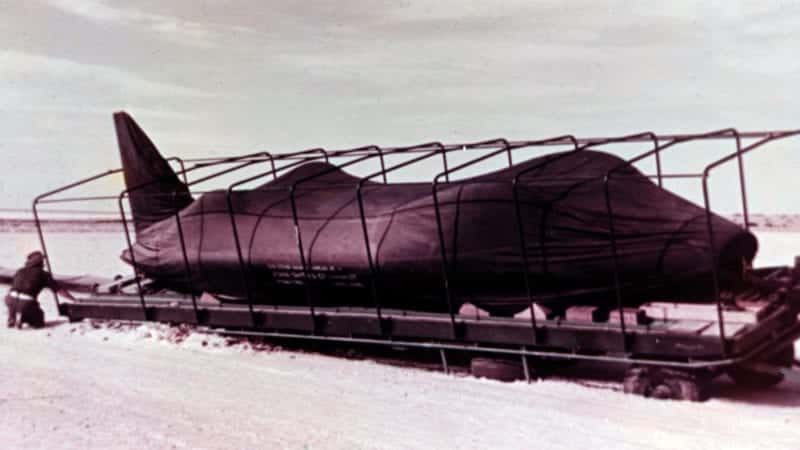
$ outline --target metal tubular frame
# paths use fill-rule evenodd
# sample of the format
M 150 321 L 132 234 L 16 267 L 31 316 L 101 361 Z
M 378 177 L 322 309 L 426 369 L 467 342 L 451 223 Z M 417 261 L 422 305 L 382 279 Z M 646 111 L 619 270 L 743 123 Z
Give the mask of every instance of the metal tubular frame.
M 123 201 L 125 191 L 119 194 L 118 205 L 122 222 L 127 245 L 134 273 L 134 279 L 136 283 L 139 298 L 145 320 L 147 320 L 147 309 L 140 278 L 138 272 L 136 260 L 133 250 L 133 244 L 130 236 L 130 232 L 127 219 L 125 213 Z
M 441 342 L 422 342 L 406 340 L 395 340 L 332 336 L 321 336 L 276 332 L 226 330 L 217 332 L 222 335 L 227 335 L 284 338 L 313 341 L 323 341 L 362 344 L 366 344 L 437 350 L 448 350 L 487 353 L 498 355 L 556 359 L 560 360 L 589 361 L 619 364 L 634 364 L 646 366 L 665 367 L 688 370 L 710 370 L 723 368 L 752 360 L 767 349 L 774 342 L 785 336 L 774 336 L 741 355 L 714 360 L 690 360 L 684 361 L 666 360 L 630 355 L 623 357 L 608 355 L 598 355 L 541 350 L 533 350 L 523 347 L 518 350 L 506 347 L 498 346 L 493 347 Z M 790 331 L 787 335 L 797 336 Z
M 204 182 L 239 170 L 259 163 L 264 161 L 264 159 L 255 159 L 251 156 L 246 157 L 247 161 L 232 167 L 213 173 L 192 181 L 191 183 L 187 183 L 187 186 L 193 186 Z M 192 169 L 203 169 L 217 165 L 236 162 L 239 161 L 227 159 L 214 164 L 206 164 L 193 167 Z M 268 152 L 261 152 L 258 154 L 270 161 L 272 170 L 274 168 L 274 157 Z
M 176 173 L 182 175 L 184 179 L 184 183 L 188 188 L 192 186 L 217 177 L 263 161 L 265 159 L 252 159 L 259 157 L 264 158 L 268 158 L 274 169 L 274 163 L 272 155 L 268 152 L 259 152 L 235 157 L 231 157 L 216 159 L 211 162 L 207 162 L 202 164 L 196 164 L 186 170 L 182 159 L 175 157 L 166 158 L 167 161 L 172 160 L 178 160 L 182 168 L 180 172 Z M 228 163 L 233 163 L 242 160 L 249 161 L 235 167 L 226 169 L 190 182 L 188 182 L 187 173 L 198 169 L 202 169 Z M 160 179 L 136 185 L 121 192 L 121 196 L 127 196 L 131 192 L 153 185 L 161 181 Z M 65 201 L 85 200 L 88 198 L 76 198 L 72 199 L 59 199 L 50 202 Z M 93 197 L 96 199 L 108 199 L 119 200 L 119 196 L 110 196 L 106 197 Z M 122 169 L 117 170 L 122 172 Z
M 186 170 L 183 160 L 177 157 L 166 158 L 166 160 L 177 160 L 183 169 L 179 172 L 183 177 L 187 190 L 191 186 L 235 171 L 263 161 L 263 159 L 252 159 L 259 157 L 269 158 L 273 168 L 274 164 L 272 155 L 267 152 L 258 152 L 238 157 L 224 158 L 213 162 L 198 164 Z M 131 238 L 123 202 L 124 198 L 133 192 L 155 184 L 162 180 L 159 179 L 133 186 L 121 191 L 117 198 L 120 215 L 131 261 L 134 271 L 134 277 L 144 316 L 147 317 L 146 302 L 140 278 L 136 272 L 137 266 Z M 179 211 L 176 207 L 174 214 L 183 256 L 194 311 L 197 322 L 200 323 L 200 315 L 197 305 L 197 301 L 192 279 L 182 226 L 179 215 Z M 187 173 L 199 169 L 206 168 L 222 164 L 237 162 L 247 158 L 248 162 L 226 169 L 188 183 Z M 173 193 L 173 201 L 175 201 L 177 193 Z
M 762 138 L 768 134 L 779 134 L 795 131 L 793 130 L 777 130 L 766 132 L 762 131 L 756 132 L 739 132 L 741 139 Z M 671 140 L 693 136 L 701 136 L 703 133 L 690 133 L 688 134 L 657 134 L 658 140 Z M 360 155 L 349 153 L 353 149 L 347 149 L 343 150 L 327 150 L 330 159 L 341 156 L 358 156 Z M 227 157 L 214 157 L 210 158 L 184 158 L 184 162 L 214 162 L 222 160 Z M 579 144 L 595 143 L 606 140 L 608 138 L 594 137 L 588 137 L 586 138 L 577 138 Z M 380 147 L 384 155 L 390 155 L 404 147 L 395 147 L 388 146 L 384 147 Z M 513 147 L 537 141 L 538 140 L 510 140 L 509 144 Z M 293 156 L 290 154 L 276 155 L 276 159 L 286 160 L 295 159 L 302 159 L 301 155 Z M 464 144 L 445 144 L 445 149 L 462 149 Z M 651 138 L 640 138 L 638 139 L 631 139 L 626 142 L 652 142 Z M 488 145 L 480 147 L 475 147 L 475 149 L 489 149 L 496 148 L 497 146 Z M 705 139 L 714 140 L 713 136 L 704 138 L 701 137 L 697 139 Z M 562 145 L 559 143 L 552 143 L 544 145 Z M 363 147 L 368 149 L 371 147 Z M 365 150 L 365 154 L 369 152 Z
M 271 171 L 229 185 L 226 197 L 241 270 L 243 275 L 254 328 L 258 328 L 243 256 L 232 208 L 231 195 L 235 187 L 271 173 L 275 178 L 278 171 L 323 157 L 327 163 L 333 157 L 362 156 L 337 168 L 368 160 L 377 156 L 381 164 L 381 171 L 359 180 L 357 194 L 367 254 L 370 265 L 377 316 L 381 320 L 381 306 L 375 284 L 377 268 L 372 260 L 369 238 L 367 231 L 362 189 L 368 179 L 381 175 L 386 184 L 388 172 L 405 167 L 441 153 L 446 170 L 435 177 L 432 184 L 444 273 L 447 299 L 454 339 L 458 338 L 447 276 L 449 269 L 436 188 L 442 175 L 447 182 L 451 173 L 505 151 L 508 155 L 509 163 L 513 162 L 511 151 L 517 148 L 540 145 L 561 145 L 572 143 L 575 151 L 598 145 L 625 142 L 653 142 L 654 148 L 620 164 L 605 173 L 603 180 L 609 219 L 609 231 L 622 336 L 624 340 L 627 334 L 621 304 L 622 299 L 617 248 L 609 183 L 617 171 L 650 156 L 655 156 L 658 185 L 662 187 L 664 178 L 689 178 L 702 177 L 703 189 L 714 289 L 723 355 L 727 356 L 714 235 L 708 182 L 711 172 L 718 167 L 736 159 L 738 167 L 745 227 L 750 228 L 743 155 L 775 140 L 800 135 L 800 130 L 764 132 L 739 132 L 734 129 L 725 129 L 702 134 L 660 135 L 648 133 L 612 138 L 576 138 L 569 136 L 540 141 L 510 141 L 500 139 L 469 144 L 446 144 L 437 143 L 408 147 L 384 147 L 370 146 L 347 150 L 328 151 L 315 149 L 273 157 L 267 153 L 271 166 Z M 702 175 L 690 174 L 662 174 L 661 153 L 669 147 L 689 141 L 720 138 L 736 139 L 737 151 L 707 165 Z M 132 245 L 122 199 L 131 189 L 124 191 L 117 197 L 89 197 L 48 199 L 52 196 L 112 174 L 122 172 L 122 168 L 107 171 L 48 192 L 35 198 L 33 205 L 33 213 L 42 250 L 46 258 L 47 269 L 52 272 L 38 210 L 38 204 L 100 199 L 117 199 L 129 251 Z M 189 186 L 265 160 L 257 159 L 189 183 L 186 173 L 195 169 L 264 156 L 266 151 L 240 157 L 186 160 L 174 157 L 166 159 L 179 162 L 184 183 Z M 451 169 L 447 165 L 447 154 L 450 150 L 467 149 L 497 149 L 492 154 L 479 157 Z M 294 194 L 298 185 L 308 180 L 304 179 L 294 183 L 290 191 L 294 222 L 304 274 L 303 284 L 308 289 L 309 280 L 299 228 L 299 221 Z M 386 168 L 384 155 L 406 152 L 424 152 L 423 156 Z M 523 252 L 523 259 L 528 259 L 521 224 L 517 186 L 520 174 L 514 180 L 514 199 Z M 190 284 L 191 276 L 180 219 L 176 214 L 178 230 Z M 135 275 L 144 318 L 148 320 L 147 307 L 139 278 Z M 514 354 L 548 356 L 548 352 L 523 351 Z M 296 161 L 276 169 L 275 159 Z M 620 358 L 605 357 L 618 361 L 638 361 L 630 355 Z M 531 316 L 535 345 L 537 326 L 533 310 Z M 194 312 L 199 323 L 200 317 L 192 288 Z M 760 140 L 744 147 L 741 142 L 743 138 Z M 187 169 L 183 161 L 204 161 Z M 526 291 L 533 307 L 530 285 L 526 285 Z M 307 155 L 312 152 L 318 152 L 322 155 L 314 158 Z M 528 284 L 528 264 L 523 260 Z M 313 320 L 315 316 L 313 304 L 309 303 Z M 132 265 L 136 267 L 135 257 L 131 251 Z M 445 344 L 437 344 L 436 348 L 450 348 Z M 323 174 L 315 174 L 311 179 Z M 56 302 L 60 305 L 57 294 Z
M 610 198 L 608 180 L 608 173 L 606 173 L 603 179 L 609 229 L 614 278 L 614 290 L 616 299 L 621 331 L 624 352 L 629 353 L 629 344 L 623 307 L 621 282 L 620 277 L 615 233 L 614 233 L 612 204 Z M 654 152 L 658 147 L 658 139 L 653 132 L 645 132 L 633 136 L 638 137 L 647 137 L 651 139 L 655 146 Z M 618 140 L 614 139 L 602 143 L 605 144 L 610 143 L 625 142 L 628 137 L 623 137 Z M 658 169 L 659 183 L 661 183 L 660 160 Z M 655 155 L 659 155 L 658 150 Z
M 518 187 L 521 176 L 535 169 L 537 169 L 551 162 L 562 158 L 582 150 L 578 143 L 577 139 L 571 135 L 565 135 L 549 139 L 542 140 L 538 145 L 546 145 L 552 142 L 571 142 L 574 148 L 574 150 L 555 157 L 542 163 L 526 169 L 517 173 L 512 181 L 512 191 L 517 222 L 518 235 L 520 244 L 525 291 L 529 301 L 531 315 L 532 339 L 535 344 L 538 340 L 538 328 L 535 313 L 535 303 L 532 292 L 530 282 L 530 275 L 529 262 L 527 250 L 527 244 L 524 234 L 524 224 L 522 218 L 519 200 L 519 192 Z M 547 274 L 549 270 L 547 266 L 545 239 L 545 215 L 543 214 L 540 226 L 540 248 L 542 260 L 543 274 Z
M 176 156 L 172 156 L 164 159 L 168 162 L 171 161 L 177 161 L 181 169 L 179 173 L 183 175 L 184 180 L 184 184 L 188 184 L 188 182 L 184 160 L 181 158 Z
M 658 185 L 663 188 L 663 182 L 661 161 L 659 147 L 660 146 L 659 139 L 657 135 L 653 134 L 652 138 L 654 142 L 655 146 L 655 157 Z
M 711 171 L 735 158 L 739 166 L 740 185 L 742 190 L 744 221 L 748 222 L 746 192 L 744 188 L 744 182 L 743 155 L 759 148 L 766 144 L 775 140 L 800 135 L 800 131 L 789 131 L 770 134 L 742 149 L 738 132 L 736 135 L 737 151 L 715 161 L 706 166 L 702 174 L 702 184 L 709 243 L 709 254 L 712 272 L 713 293 L 717 306 L 718 322 L 720 337 L 720 343 L 723 356 L 727 356 L 728 352 L 725 336 L 724 323 L 720 296 L 719 273 L 712 220 L 713 214 L 711 210 L 708 186 L 708 181 Z
M 527 247 L 524 237 L 524 232 L 519 203 L 519 196 L 518 191 L 519 181 L 523 175 L 574 154 L 596 146 L 615 143 L 623 143 L 645 138 L 652 140 L 657 140 L 653 132 L 644 132 L 630 135 L 612 138 L 595 139 L 579 145 L 579 140 L 570 135 L 543 141 L 540 145 L 569 142 L 573 143 L 573 150 L 559 155 L 517 173 L 512 182 L 512 186 L 520 240 L 526 291 L 530 303 L 534 341 L 538 336 L 535 319 L 534 303 L 530 287 L 529 277 L 530 276 L 527 253 Z M 551 201 L 543 214 L 540 224 L 540 247 L 542 255 L 542 265 L 544 275 L 549 272 L 546 253 L 546 235 L 547 215 L 552 204 Z M 618 306 L 620 314 L 621 331 L 624 339 L 625 333 L 625 323 L 620 298 L 618 298 Z M 660 182 L 662 175 L 659 166 L 657 176 Z M 627 339 L 623 347 L 627 349 Z M 615 278 L 618 273 L 615 269 Z
M 185 238 L 180 217 L 180 211 L 176 206 L 174 214 L 184 263 L 184 268 L 186 272 L 188 287 L 192 301 L 193 309 L 197 324 L 201 324 L 201 319 L 197 304 L 197 296 L 194 284 L 192 272 L 186 247 Z M 223 170 L 214 174 L 212 174 L 189 183 L 185 169 L 183 170 L 184 182 L 188 188 L 189 187 L 220 176 L 224 175 L 260 162 L 260 160 L 253 160 L 235 167 Z M 272 168 L 274 171 L 274 157 L 268 152 L 261 152 L 256 156 L 261 156 L 269 160 Z M 197 167 L 204 168 L 215 165 L 234 161 L 224 161 Z M 173 198 L 173 203 L 177 200 L 175 192 Z
M 379 156 L 381 170 L 383 173 L 383 181 L 384 183 L 388 183 L 388 178 L 387 178 L 385 162 L 383 150 L 379 147 L 375 146 L 375 151 L 377 151 Z
M 348 154 L 343 156 L 349 156 L 353 153 L 364 151 L 372 151 L 376 152 L 379 159 L 381 171 L 385 171 L 386 169 L 385 165 L 384 150 L 380 147 L 376 145 L 370 145 L 356 148 L 346 151 Z M 386 174 L 384 172 L 383 178 L 383 182 L 386 183 L 388 182 Z
M 383 163 L 382 152 L 381 155 L 381 170 L 360 179 L 357 186 L 356 193 L 367 259 L 370 271 L 370 285 L 372 294 L 376 309 L 376 315 L 381 328 L 382 334 L 385 334 L 383 323 L 381 303 L 377 283 L 378 275 L 372 255 L 363 200 L 363 187 L 367 181 L 381 174 L 385 184 L 388 180 L 387 176 L 389 172 L 412 165 L 442 152 L 446 152 L 449 150 L 443 150 L 444 146 L 439 141 L 407 147 L 406 152 L 422 148 L 437 148 L 423 155 L 395 165 L 387 169 Z
M 300 256 L 300 265 L 303 270 L 303 284 L 308 304 L 308 308 L 311 313 L 311 317 L 312 323 L 316 323 L 316 312 L 314 309 L 314 300 L 309 283 L 309 270 L 308 263 L 303 246 L 303 234 L 300 228 L 300 219 L 297 214 L 297 202 L 294 195 L 297 190 L 297 186 L 308 181 L 310 181 L 337 171 L 344 167 L 363 162 L 373 158 L 378 155 L 366 155 L 345 163 L 300 179 L 294 182 L 289 189 L 289 201 L 292 207 L 292 222 L 294 225 L 294 234 L 297 241 L 297 250 Z M 355 152 L 363 149 L 354 149 Z M 309 250 L 309 256 L 312 254 Z M 316 326 L 312 328 L 316 330 Z
M 744 165 L 742 157 L 741 139 L 737 131 L 735 134 L 736 148 L 737 148 L 736 155 L 738 166 L 739 177 L 742 202 L 744 225 L 745 229 L 749 231 L 750 227 L 749 215 L 746 191 L 746 183 L 744 169 Z
M 254 328 L 258 323 L 254 309 L 249 277 L 245 263 L 242 249 L 231 198 L 235 188 L 239 186 L 259 179 L 271 174 L 273 175 L 273 179 L 277 177 L 277 172 L 273 164 L 271 171 L 263 172 L 235 182 L 228 186 L 226 193 L 226 202 L 232 229 L 232 233 L 237 252 L 240 272 L 243 281 L 248 302 L 248 308 Z M 319 148 L 315 148 L 283 155 L 286 157 L 314 153 L 320 153 L 326 162 L 330 161 L 326 149 Z M 307 157 L 281 167 L 279 170 L 284 170 L 304 163 L 316 159 L 315 157 Z M 288 159 L 281 156 L 280 159 Z
M 632 167 L 635 163 L 654 155 L 658 158 L 662 152 L 678 144 L 705 138 L 722 138 L 726 135 L 738 136 L 738 132 L 732 128 L 728 128 L 692 136 L 675 138 L 664 144 L 660 144 L 657 136 L 651 135 L 655 146 L 652 150 L 642 153 L 606 171 L 603 179 L 605 199 L 608 218 L 608 227 L 614 273 L 614 287 L 620 314 L 620 323 L 622 328 L 623 336 L 626 336 L 625 329 L 624 315 L 622 311 L 622 288 L 619 271 L 618 248 L 614 224 L 612 203 L 610 191 L 610 181 L 615 173 L 625 167 Z M 717 301 L 718 316 L 721 317 L 721 306 Z M 625 351 L 628 352 L 628 340 L 624 338 Z M 681 174 L 681 177 L 697 177 L 693 174 Z M 659 171 L 659 182 L 664 177 Z
M 67 203 L 83 201 L 111 200 L 115 200 L 118 198 L 116 195 L 112 196 L 96 196 L 74 197 L 69 197 L 53 199 L 43 199 L 37 203 L 44 204 L 48 204 Z
M 66 191 L 79 186 L 84 185 L 107 176 L 122 172 L 122 169 L 117 169 L 113 170 L 108 170 L 80 180 L 50 191 L 46 192 L 35 197 L 32 203 L 32 210 L 39 240 L 41 248 L 44 258 L 47 270 L 52 274 L 53 272 L 51 263 L 48 254 L 42 229 L 40 218 L 38 212 L 38 204 L 43 202 L 46 198 Z M 60 301 L 57 292 L 53 292 L 57 307 L 60 307 Z
M 184 264 L 184 268 L 186 272 L 188 287 L 190 294 L 194 313 L 197 324 L 201 324 L 201 320 L 197 305 L 197 296 L 195 291 L 192 273 L 187 250 L 185 240 L 182 224 L 180 218 L 180 211 L 176 206 L 174 213 L 179 240 L 181 247 Z M 177 193 L 174 193 L 173 198 L 173 203 L 177 205 Z
M 304 287 L 306 298 L 312 318 L 312 323 L 316 323 L 316 316 L 313 298 L 309 284 L 309 271 L 308 262 L 305 255 L 295 195 L 298 186 L 301 184 L 340 170 L 340 169 L 372 159 L 380 155 L 382 160 L 382 153 L 376 154 L 369 154 L 365 155 L 323 171 L 307 176 L 298 180 L 293 183 L 289 190 L 289 196 L 291 205 L 295 234 L 303 273 Z M 374 148 L 376 146 L 354 148 L 350 152 L 354 153 Z M 340 156 L 348 156 L 348 154 L 341 154 Z M 379 314 L 379 324 L 381 323 Z M 316 326 L 312 329 L 316 330 Z
M 180 217 L 180 211 L 176 207 L 174 215 L 179 238 L 186 274 L 194 312 L 197 324 L 201 324 L 201 319 L 197 304 L 197 295 L 194 286 L 193 278 L 184 236 L 183 229 Z M 189 183 L 186 177 L 186 171 L 183 172 L 185 184 L 189 187 L 209 180 L 261 162 L 261 160 L 257 159 L 243 164 L 211 174 Z M 275 164 L 273 154 L 266 152 L 261 152 L 257 155 L 269 160 L 271 168 L 274 174 L 275 168 Z M 203 168 L 223 163 L 234 162 L 232 161 L 225 161 L 203 166 Z M 172 200 L 177 200 L 174 195 Z
M 509 162 L 511 162 L 511 149 L 508 141 L 502 137 L 497 139 L 483 141 L 471 144 L 465 144 L 461 146 L 463 149 L 472 148 L 479 148 L 485 145 L 502 145 L 500 149 L 461 164 L 451 169 L 445 166 L 444 171 L 436 175 L 432 182 L 432 191 L 440 250 L 442 266 L 442 272 L 445 297 L 452 328 L 453 338 L 457 338 L 458 334 L 455 319 L 455 312 L 453 308 L 452 294 L 450 284 L 450 270 L 447 258 L 447 253 L 440 209 L 438 199 L 438 189 L 439 179 L 444 176 L 446 182 L 450 182 L 449 175 L 454 172 L 491 158 L 506 151 L 509 156 Z

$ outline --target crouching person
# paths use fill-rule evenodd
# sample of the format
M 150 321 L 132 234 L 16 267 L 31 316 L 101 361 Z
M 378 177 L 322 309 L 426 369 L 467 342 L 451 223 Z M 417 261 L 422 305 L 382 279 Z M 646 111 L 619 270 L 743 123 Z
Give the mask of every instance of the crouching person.
M 44 288 L 48 288 L 70 299 L 75 300 L 68 291 L 62 289 L 52 275 L 44 269 L 44 257 L 41 252 L 36 251 L 29 254 L 24 267 L 15 272 L 11 288 L 5 298 L 5 303 L 8 310 L 7 326 L 21 328 L 23 323 L 27 323 L 34 328 L 40 328 L 44 326 L 44 313 L 37 299 L 38 295 Z

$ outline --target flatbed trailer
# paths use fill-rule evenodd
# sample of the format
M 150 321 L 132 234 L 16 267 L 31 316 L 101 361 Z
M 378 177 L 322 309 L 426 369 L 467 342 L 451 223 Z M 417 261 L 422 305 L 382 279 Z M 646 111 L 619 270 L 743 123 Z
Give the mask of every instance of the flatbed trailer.
M 647 396 L 696 400 L 708 399 L 710 380 L 725 372 L 736 380 L 765 386 L 781 381 L 777 368 L 794 364 L 793 342 L 800 336 L 800 268 L 784 267 L 751 271 L 755 284 L 740 292 L 722 292 L 716 271 L 710 283 L 714 289 L 707 304 L 653 302 L 636 308 L 623 308 L 624 287 L 616 271 L 612 286 L 619 307 L 607 312 L 577 305 L 575 311 L 554 315 L 542 314 L 537 307 L 537 299 L 528 291 L 531 306 L 527 313 L 513 317 L 493 317 L 453 310 L 442 313 L 382 308 L 374 283 L 375 307 L 333 307 L 316 305 L 310 297 L 308 306 L 256 303 L 250 294 L 238 303 L 206 303 L 198 292 L 182 294 L 147 288 L 142 276 L 133 276 L 110 286 L 96 287 L 73 302 L 58 301 L 59 313 L 74 321 L 88 318 L 194 324 L 234 334 L 330 342 L 438 349 L 446 371 L 448 351 L 471 352 L 496 359 L 500 367 L 512 361 L 528 380 L 539 359 L 585 360 L 626 366 L 625 391 Z M 738 162 L 745 228 L 749 226 L 742 155 L 775 140 L 798 135 L 800 131 L 744 132 L 728 129 L 695 135 L 660 135 L 644 133 L 619 137 L 581 139 L 570 136 L 519 143 L 500 139 L 470 144 L 431 143 L 403 148 L 368 147 L 336 151 L 315 150 L 327 161 L 339 157 L 379 158 L 383 170 L 369 177 L 388 175 L 383 158 L 394 153 L 425 152 L 425 157 L 441 154 L 445 170 L 432 183 L 435 194 L 437 184 L 451 182 L 448 175 L 493 156 L 507 154 L 511 165 L 511 150 L 527 146 L 570 144 L 577 151 L 610 143 L 641 142 L 652 143 L 654 148 L 626 161 L 629 165 L 651 157 L 655 158 L 659 186 L 667 178 L 695 178 L 701 180 L 708 223 L 712 223 L 707 180 L 712 169 L 732 161 Z M 668 174 L 661 171 L 660 154 L 669 147 L 688 141 L 725 138 L 735 143 L 736 151 L 709 164 L 701 174 Z M 88 178 L 38 196 L 33 205 L 42 248 L 46 252 L 45 239 L 38 221 L 39 204 L 88 200 L 117 200 L 130 249 L 131 243 L 123 201 L 131 188 L 116 196 L 83 198 L 50 198 L 71 189 L 118 172 L 117 168 Z M 195 160 L 195 166 L 185 169 L 186 161 L 174 158 L 182 167 L 180 173 L 191 187 L 186 174 L 197 167 L 209 168 L 219 164 L 236 164 L 233 169 L 224 169 L 218 174 L 228 174 L 244 165 L 268 162 L 272 168 L 261 176 L 276 175 L 275 162 L 283 157 L 264 152 L 240 157 Z M 447 152 L 455 149 L 492 151 L 455 167 L 447 168 Z M 448 281 L 452 269 L 443 256 L 444 296 L 454 296 Z M 616 246 L 613 220 L 609 220 L 609 250 L 616 264 Z M 306 151 L 287 155 L 287 160 L 308 160 Z M 610 219 L 614 200 L 605 192 Z M 307 288 L 310 282 L 307 273 L 298 281 Z M 187 251 L 180 235 L 189 280 Z M 713 243 L 713 231 L 709 224 L 709 241 Z M 756 140 L 745 147 L 743 138 Z M 299 250 L 302 256 L 302 242 L 298 236 Z M 248 279 L 242 262 L 243 280 Z M 215 178 L 207 175 L 197 182 Z M 241 182 L 229 186 L 229 193 Z M 180 217 L 175 215 L 180 232 Z
M 391 310 L 384 310 L 380 321 L 373 308 L 317 308 L 314 317 L 303 307 L 257 305 L 252 311 L 245 305 L 200 305 L 195 310 L 189 298 L 176 295 L 150 296 L 147 308 L 143 309 L 134 295 L 107 296 L 94 295 L 80 296 L 77 302 L 60 302 L 59 312 L 73 321 L 89 318 L 94 319 L 161 322 L 171 324 L 191 324 L 243 335 L 336 342 L 343 345 L 361 344 L 438 349 L 446 371 L 448 351 L 472 352 L 479 356 L 517 360 L 527 379 L 541 359 L 593 361 L 630 366 L 629 374 L 641 374 L 642 368 L 650 370 L 669 370 L 696 378 L 698 394 L 686 397 L 692 400 L 702 400 L 708 397 L 708 383 L 716 376 L 761 362 L 790 366 L 795 354 L 789 350 L 800 334 L 800 285 L 795 285 L 771 301 L 753 302 L 762 313 L 751 323 L 728 321 L 725 339 L 720 339 L 718 323 L 712 320 L 693 318 L 648 318 L 649 323 L 629 326 L 623 335 L 617 322 L 570 321 L 558 318 L 540 320 L 536 332 L 532 332 L 529 319 L 482 317 L 460 314 L 456 316 L 455 327 L 447 314 Z M 641 387 L 647 380 L 626 383 L 626 391 L 650 394 L 657 386 Z M 683 399 L 686 393 L 672 392 L 664 395 Z M 771 384 L 755 379 L 753 384 Z
M 599 354 L 625 355 L 642 360 L 677 361 L 685 360 L 690 365 L 716 366 L 715 360 L 741 358 L 765 345 L 780 344 L 782 338 L 796 338 L 800 329 L 800 284 L 771 301 L 753 302 L 750 311 L 743 312 L 756 320 L 740 319 L 728 320 L 723 349 L 717 321 L 698 317 L 664 318 L 645 316 L 647 323 L 630 325 L 623 336 L 618 323 L 612 320 L 597 322 L 587 320 L 554 318 L 539 320 L 539 327 L 533 331 L 527 318 L 482 317 L 465 314 L 457 314 L 454 328 L 447 314 L 385 309 L 379 321 L 374 308 L 341 307 L 318 307 L 313 317 L 307 307 L 289 306 L 255 305 L 252 312 L 246 305 L 200 305 L 195 310 L 189 298 L 175 294 L 150 297 L 146 308 L 142 309 L 135 296 L 125 295 L 109 296 L 95 295 L 79 296 L 76 302 L 61 302 L 59 312 L 74 320 L 89 318 L 195 324 L 199 326 L 236 329 L 257 332 L 294 333 L 320 338 L 348 338 L 385 339 L 393 346 L 399 341 L 428 341 L 475 347 L 492 346 L 538 348 L 561 353 L 563 358 L 590 359 Z

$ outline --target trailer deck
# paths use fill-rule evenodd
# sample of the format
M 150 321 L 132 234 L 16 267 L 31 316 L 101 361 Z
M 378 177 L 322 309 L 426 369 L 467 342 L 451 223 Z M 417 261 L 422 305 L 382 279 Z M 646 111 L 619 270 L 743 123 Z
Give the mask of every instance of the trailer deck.
M 545 352 L 555 358 L 578 359 L 619 359 L 624 363 L 657 364 L 691 367 L 722 367 L 747 358 L 754 350 L 793 340 L 800 335 L 800 285 L 772 302 L 753 302 L 748 311 L 735 310 L 725 311 L 724 341 L 720 340 L 719 322 L 697 317 L 705 315 L 705 305 L 682 304 L 688 311 L 675 317 L 660 318 L 647 315 L 645 324 L 630 324 L 623 334 L 612 313 L 606 322 L 556 318 L 539 320 L 535 332 L 527 318 L 481 317 L 463 314 L 456 315 L 455 327 L 448 314 L 383 309 L 380 319 L 374 308 L 337 307 L 317 307 L 313 316 L 307 307 L 268 305 L 255 305 L 252 310 L 246 305 L 193 305 L 189 297 L 176 295 L 150 296 L 144 310 L 135 297 L 127 295 L 107 296 L 91 295 L 80 297 L 78 302 L 61 302 L 60 313 L 75 321 L 86 318 L 184 323 L 213 328 L 234 329 L 242 332 L 288 334 L 317 339 L 353 338 L 385 342 L 389 344 L 428 342 L 433 345 L 479 350 L 493 348 L 518 349 L 533 355 Z M 641 312 L 662 308 L 661 303 L 640 307 Z

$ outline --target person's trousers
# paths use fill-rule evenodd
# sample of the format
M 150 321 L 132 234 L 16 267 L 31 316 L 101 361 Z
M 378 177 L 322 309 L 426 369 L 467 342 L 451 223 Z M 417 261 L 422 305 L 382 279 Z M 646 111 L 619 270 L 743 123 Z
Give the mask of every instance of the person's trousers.
M 4 300 L 6 305 L 8 314 L 7 319 L 7 327 L 13 327 L 17 322 L 17 315 L 20 311 L 18 299 L 9 295 L 6 295 Z
M 18 299 L 7 294 L 5 301 L 8 312 L 7 326 L 12 327 L 16 325 L 20 328 L 23 323 L 27 323 L 34 328 L 40 328 L 44 326 L 44 314 L 37 300 Z

